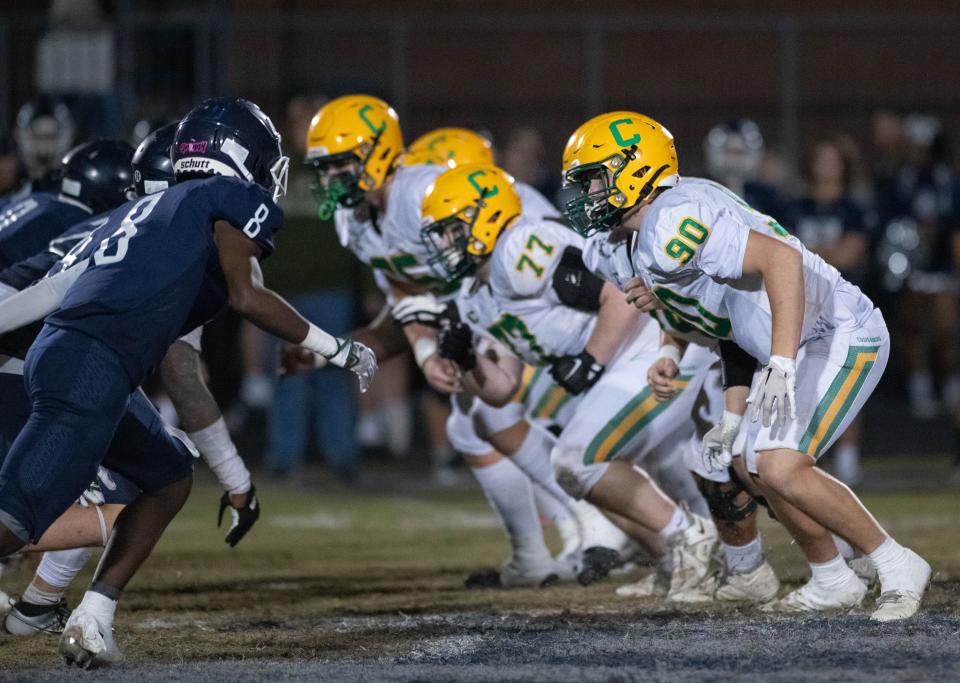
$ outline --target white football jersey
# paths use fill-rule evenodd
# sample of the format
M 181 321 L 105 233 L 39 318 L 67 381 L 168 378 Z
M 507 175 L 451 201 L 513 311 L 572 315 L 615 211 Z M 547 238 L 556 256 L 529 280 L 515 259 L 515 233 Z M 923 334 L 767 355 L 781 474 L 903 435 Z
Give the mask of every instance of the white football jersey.
M 773 219 L 751 208 L 731 191 L 712 181 L 684 177 L 677 186 L 664 192 L 653 202 L 631 247 L 632 260 L 644 280 L 664 306 L 662 314 L 677 329 L 687 328 L 717 339 L 731 339 L 762 363 L 769 362 L 772 326 L 771 310 L 762 279 L 758 276 L 744 276 L 742 269 L 748 236 L 753 230 L 780 238 L 802 254 L 805 289 L 805 308 L 801 344 L 839 326 L 865 320 L 874 309 L 872 302 L 857 289 L 843 280 L 837 270 L 806 249 Z
M 583 254 L 584 263 L 589 270 L 599 277 L 613 284 L 624 292 L 627 283 L 639 275 L 632 258 L 632 244 L 639 236 L 637 232 L 631 231 L 622 239 L 614 240 L 612 232 L 605 231 L 595 233 L 587 239 Z M 661 328 L 674 337 L 710 348 L 716 348 L 717 340 L 706 335 L 673 315 L 665 315 L 662 310 L 651 311 L 651 316 L 658 322 Z

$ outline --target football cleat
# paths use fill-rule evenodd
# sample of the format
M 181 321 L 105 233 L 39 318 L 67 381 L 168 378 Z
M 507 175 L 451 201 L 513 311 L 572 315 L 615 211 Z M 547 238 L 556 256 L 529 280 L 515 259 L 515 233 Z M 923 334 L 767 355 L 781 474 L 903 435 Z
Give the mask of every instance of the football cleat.
M 906 556 L 904 565 L 894 576 L 881 578 L 881 593 L 877 601 L 877 608 L 871 615 L 871 620 L 883 622 L 905 619 L 913 616 L 918 610 L 922 597 L 931 577 L 931 569 L 929 564 L 912 550 L 905 548 Z M 890 587 L 892 583 L 895 587 Z
M 466 588 L 505 588 L 528 587 L 545 587 L 556 584 L 562 580 L 571 580 L 575 575 L 575 566 L 572 562 L 556 560 L 550 557 L 529 561 L 521 561 L 514 557 L 496 569 L 481 570 L 470 574 L 465 581 Z
M 619 586 L 615 591 L 616 596 L 627 598 L 663 598 L 667 596 L 670 588 L 670 572 L 658 569 L 637 582 Z
M 68 666 L 73 665 L 86 669 L 122 662 L 122 654 L 114 643 L 111 628 L 102 626 L 93 615 L 78 608 L 68 619 L 61 635 L 58 649 Z
M 703 590 L 694 590 L 707 578 L 718 539 L 717 529 L 713 522 L 689 512 L 685 504 L 681 503 L 691 523 L 688 528 L 673 535 L 667 542 L 672 554 L 672 572 L 668 599 L 686 602 L 693 601 L 699 602 L 704 600 L 692 598 L 703 594 Z
M 837 610 L 848 610 L 859 606 L 868 590 L 854 573 L 850 572 L 842 584 L 828 589 L 823 587 L 811 579 L 803 586 L 789 593 L 781 599 L 769 602 L 760 606 L 761 611 L 790 613 L 805 612 L 815 612 Z
M 577 575 L 577 580 L 581 585 L 586 586 L 604 579 L 617 567 L 624 563 L 621 554 L 616 549 L 600 546 L 592 546 L 583 551 L 580 570 Z
M 61 599 L 58 603 L 51 605 L 37 605 L 25 602 L 21 600 L 11 605 L 11 608 L 4 621 L 4 627 L 8 634 L 19 636 L 31 636 L 43 633 L 54 635 L 59 635 L 63 631 L 71 612 L 65 599 Z
M 875 567 L 867 556 L 860 556 L 848 561 L 848 566 L 853 570 L 868 589 L 871 589 L 878 585 L 878 575 Z
M 6 593 L 0 589 L 0 615 L 7 613 L 12 607 L 15 601 L 15 600 Z
M 765 603 L 775 598 L 780 588 L 779 580 L 770 564 L 765 561 L 752 571 L 744 573 L 729 573 L 725 575 L 715 594 L 716 599 L 720 601 Z

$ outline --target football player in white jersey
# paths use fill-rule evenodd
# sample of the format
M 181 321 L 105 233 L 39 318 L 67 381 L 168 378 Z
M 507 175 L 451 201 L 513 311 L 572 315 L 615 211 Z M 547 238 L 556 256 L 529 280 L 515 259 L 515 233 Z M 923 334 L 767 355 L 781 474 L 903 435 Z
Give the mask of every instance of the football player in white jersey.
M 722 421 L 724 399 L 723 391 L 748 391 L 757 362 L 731 342 L 712 340 L 675 317 L 664 317 L 661 305 L 648 310 L 659 323 L 663 334 L 658 358 L 647 373 L 656 400 L 670 400 L 676 393 L 675 378 L 678 374 L 683 349 L 690 343 L 716 350 L 723 359 L 723 371 L 715 364 L 705 380 L 694 418 L 696 432 L 686 445 L 686 463 L 709 506 L 710 513 L 718 529 L 725 566 L 719 583 L 710 579 L 688 593 L 688 601 L 713 597 L 722 601 L 765 603 L 776 596 L 780 583 L 772 567 L 764 558 L 756 519 L 758 502 L 746 489 L 733 469 L 712 462 L 704 463 L 701 454 L 703 439 L 715 445 L 721 433 L 713 424 Z M 587 238 L 583 253 L 584 264 L 595 274 L 623 291 L 638 276 L 629 253 L 629 231 L 618 230 L 610 232 L 598 232 Z M 619 587 L 617 594 L 646 596 L 658 577 L 653 574 L 637 583 Z
M 689 425 L 694 401 L 714 359 L 710 351 L 696 346 L 682 363 L 677 387 L 687 386 L 672 401 L 658 402 L 649 387 L 637 382 L 658 357 L 659 329 L 650 316 L 639 314 L 616 288 L 588 272 L 581 259 L 584 240 L 559 221 L 528 216 L 508 174 L 491 164 L 459 166 L 437 178 L 422 201 L 423 242 L 430 252 L 429 264 L 437 275 L 454 286 L 473 274 L 456 299 L 460 319 L 443 328 L 439 342 L 440 354 L 458 363 L 465 387 L 491 404 L 504 405 L 520 386 L 523 363 L 550 367 L 552 376 L 573 395 L 582 395 L 574 414 L 557 439 L 551 457 L 559 482 L 570 495 L 588 500 L 606 511 L 655 557 L 673 560 L 668 598 L 675 598 L 705 579 L 717 533 L 709 519 L 688 512 L 665 495 L 644 471 L 635 467 L 661 445 L 678 449 L 682 441 L 664 443 L 676 430 Z M 493 355 L 475 352 L 474 335 L 481 335 L 497 345 Z
M 882 590 L 871 619 L 883 622 L 915 615 L 932 571 L 919 555 L 893 541 L 848 488 L 815 466 L 817 460 L 860 411 L 878 381 L 888 359 L 890 342 L 883 317 L 868 298 L 770 218 L 754 210 L 730 191 L 711 181 L 680 177 L 672 135 L 660 124 L 640 114 L 621 111 L 595 117 L 574 132 L 563 161 L 564 180 L 579 187 L 580 195 L 568 202 L 565 213 L 582 234 L 619 227 L 637 232 L 631 243 L 631 257 L 641 280 L 632 299 L 645 308 L 653 295 L 663 307 L 663 313 L 691 325 L 709 337 L 731 340 L 761 363 L 746 405 L 728 405 L 732 413 L 751 411 L 740 431 L 746 467 L 781 521 L 792 533 L 811 564 L 814 579 L 788 599 L 789 608 L 844 607 L 861 603 L 865 592 L 838 552 L 831 531 L 868 556 L 877 570 Z M 736 428 L 732 419 L 722 431 L 727 460 Z
M 454 135 L 447 129 L 411 151 L 408 162 L 403 161 L 403 139 L 396 113 L 384 101 L 366 95 L 341 96 L 325 105 L 312 120 L 307 139 L 307 163 L 317 171 L 317 195 L 321 218 L 333 218 L 342 243 L 375 271 L 376 280 L 391 304 L 411 295 L 431 291 L 450 296 L 453 292 L 431 274 L 423 259 L 423 249 L 419 239 L 419 204 L 428 185 L 455 159 L 469 161 L 468 156 L 492 158 L 488 144 L 477 135 L 459 129 Z M 513 548 L 513 558 L 491 575 L 486 573 L 472 578 L 480 584 L 521 585 L 538 584 L 554 575 L 570 576 L 574 563 L 554 561 L 545 545 L 533 499 L 568 539 L 578 539 L 577 524 L 566 504 L 567 498 L 555 481 L 538 481 L 542 486 L 530 487 L 538 474 L 550 476 L 549 467 L 528 466 L 545 461 L 549 448 L 540 432 L 530 430 L 519 404 L 497 409 L 455 402 L 447 430 L 451 441 L 465 456 L 488 499 L 503 520 Z M 436 355 L 436 330 L 413 322 L 402 329 L 430 385 L 444 393 L 458 393 L 461 389 L 453 365 Z M 370 343 L 378 358 L 385 359 L 405 349 L 404 336 L 390 326 L 394 321 L 387 316 L 354 336 Z M 530 203 L 555 214 L 559 213 L 543 198 Z M 484 437 L 477 435 L 478 422 Z M 504 460 L 501 451 L 512 456 Z

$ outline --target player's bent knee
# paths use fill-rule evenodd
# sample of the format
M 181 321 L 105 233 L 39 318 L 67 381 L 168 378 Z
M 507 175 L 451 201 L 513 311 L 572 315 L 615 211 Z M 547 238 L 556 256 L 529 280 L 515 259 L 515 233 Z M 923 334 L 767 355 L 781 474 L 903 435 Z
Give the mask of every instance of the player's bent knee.
M 583 459 L 583 449 L 569 445 L 557 444 L 551 452 L 551 462 L 553 466 L 557 482 L 564 491 L 572 497 L 579 500 L 585 498 L 605 473 L 608 467 L 608 463 L 592 463 L 584 464 Z
M 813 466 L 814 462 L 802 453 L 786 449 L 776 449 L 758 452 L 757 467 L 759 479 L 764 484 L 781 493 L 788 492 L 798 484 L 798 475 Z

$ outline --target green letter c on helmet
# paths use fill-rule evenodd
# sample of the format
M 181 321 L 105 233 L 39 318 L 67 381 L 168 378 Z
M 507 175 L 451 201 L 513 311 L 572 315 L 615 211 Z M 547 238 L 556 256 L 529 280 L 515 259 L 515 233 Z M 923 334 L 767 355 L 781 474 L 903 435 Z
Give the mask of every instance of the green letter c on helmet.
M 372 133 L 377 134 L 383 131 L 386 127 L 386 122 L 382 121 L 379 127 L 375 127 L 368 117 L 367 112 L 374 108 L 368 104 L 360 108 L 358 112 L 358 115 L 371 131 Z
M 470 183 L 478 192 L 481 197 L 491 197 L 497 195 L 500 189 L 495 185 L 489 188 L 482 187 L 476 179 L 476 177 L 486 175 L 486 172 L 482 170 L 477 170 L 470 173 L 467 178 Z
M 641 138 L 639 133 L 635 133 L 628 139 L 624 139 L 619 130 L 620 125 L 631 124 L 634 122 L 629 118 L 623 118 L 612 122 L 609 127 L 615 142 L 622 147 L 627 147 L 640 142 Z

